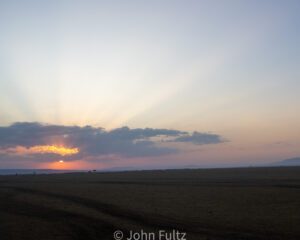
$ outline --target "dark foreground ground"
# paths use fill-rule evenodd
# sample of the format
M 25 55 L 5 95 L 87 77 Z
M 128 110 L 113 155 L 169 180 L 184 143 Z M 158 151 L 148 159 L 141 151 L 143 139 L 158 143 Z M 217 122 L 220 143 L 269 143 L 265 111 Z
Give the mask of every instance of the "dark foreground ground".
M 0 176 L 0 239 L 26 240 L 31 239 L 43 240 L 68 239 L 88 240 L 93 239 L 113 239 L 113 233 L 117 230 L 123 230 L 125 240 L 129 231 L 149 233 L 154 232 L 155 238 L 136 235 L 136 240 L 165 240 L 159 237 L 158 230 L 169 232 L 173 229 L 183 232 L 187 232 L 186 240 L 214 239 L 218 240 L 223 239 L 233 240 L 238 239 L 268 239 L 272 240 L 281 239 L 285 240 L 300 239 L 300 167 L 286 167 L 284 168 L 259 168 L 192 170 L 146 171 L 115 173 L 81 173 L 44 175 Z M 179 236 L 168 240 L 180 240 Z

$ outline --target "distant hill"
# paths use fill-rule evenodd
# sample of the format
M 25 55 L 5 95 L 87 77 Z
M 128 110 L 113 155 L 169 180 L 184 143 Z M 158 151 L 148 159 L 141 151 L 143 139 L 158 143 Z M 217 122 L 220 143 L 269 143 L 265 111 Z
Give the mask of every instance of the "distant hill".
M 296 157 L 298 158 L 293 158 L 280 161 L 272 163 L 271 165 L 274 166 L 300 166 L 300 157 Z

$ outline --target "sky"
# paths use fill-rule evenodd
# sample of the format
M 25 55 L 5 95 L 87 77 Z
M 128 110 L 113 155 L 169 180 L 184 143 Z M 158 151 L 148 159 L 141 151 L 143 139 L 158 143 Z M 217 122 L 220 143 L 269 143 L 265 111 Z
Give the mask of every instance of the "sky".
M 117 167 L 154 168 L 197 166 L 247 166 L 266 163 L 300 156 L 300 2 L 296 0 L 255 0 L 251 1 L 241 0 L 196 0 L 123 1 L 61 0 L 46 1 L 16 0 L 0 0 L 0 168 L 104 169 Z

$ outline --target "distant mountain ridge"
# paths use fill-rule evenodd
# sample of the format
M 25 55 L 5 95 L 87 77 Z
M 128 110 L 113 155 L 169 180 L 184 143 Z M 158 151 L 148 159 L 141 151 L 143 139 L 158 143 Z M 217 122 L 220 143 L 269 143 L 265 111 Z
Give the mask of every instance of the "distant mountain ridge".
M 270 165 L 275 166 L 300 166 L 300 157 L 295 157 L 297 158 L 292 158 L 283 160 L 281 161 L 275 162 Z

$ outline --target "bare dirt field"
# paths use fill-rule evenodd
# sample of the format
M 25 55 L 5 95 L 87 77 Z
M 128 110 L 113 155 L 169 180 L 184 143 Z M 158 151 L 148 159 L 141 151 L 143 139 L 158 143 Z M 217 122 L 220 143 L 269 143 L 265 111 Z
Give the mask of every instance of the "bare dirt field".
M 156 240 L 167 239 L 159 235 L 159 231 L 186 233 L 185 239 L 189 240 L 214 239 L 218 240 L 253 239 L 287 240 L 300 239 L 300 167 L 274 167 L 272 168 L 247 168 L 180 170 L 142 171 L 111 173 L 80 173 L 6 176 L 0 176 L 0 240 L 28 240 L 35 239 L 39 240 L 70 239 L 86 240 L 93 239 L 114 239 L 113 233 L 118 230 L 124 232 L 123 239 L 128 239 L 131 230 L 141 240 L 153 240 L 148 233 L 153 233 Z M 137 234 L 142 232 L 147 233 L 142 236 Z

